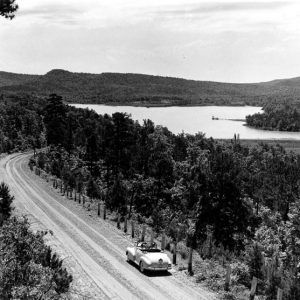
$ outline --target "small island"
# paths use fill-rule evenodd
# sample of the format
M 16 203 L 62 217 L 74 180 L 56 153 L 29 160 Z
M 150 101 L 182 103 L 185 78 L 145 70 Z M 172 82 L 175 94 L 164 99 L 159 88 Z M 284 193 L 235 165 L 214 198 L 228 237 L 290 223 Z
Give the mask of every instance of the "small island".
M 264 113 L 258 113 L 251 115 L 246 116 L 246 125 L 248 126 L 265 130 L 270 130 L 285 131 L 296 132 L 300 131 L 300 114 L 296 107 L 289 104 L 277 104 L 271 103 L 264 106 Z

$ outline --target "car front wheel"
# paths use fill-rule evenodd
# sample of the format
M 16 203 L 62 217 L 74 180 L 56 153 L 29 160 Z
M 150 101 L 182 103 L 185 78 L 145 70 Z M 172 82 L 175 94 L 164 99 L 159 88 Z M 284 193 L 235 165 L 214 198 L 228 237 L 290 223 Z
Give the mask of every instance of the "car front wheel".
M 145 271 L 145 270 L 143 262 L 140 262 L 139 266 L 141 274 L 142 273 L 146 272 Z

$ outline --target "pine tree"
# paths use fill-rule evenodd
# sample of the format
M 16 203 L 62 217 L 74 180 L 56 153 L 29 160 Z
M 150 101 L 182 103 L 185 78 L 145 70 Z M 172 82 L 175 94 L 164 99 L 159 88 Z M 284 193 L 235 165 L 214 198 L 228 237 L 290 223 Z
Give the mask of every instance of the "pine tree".
M 87 193 L 88 197 L 93 198 L 91 199 L 96 199 L 100 197 L 100 193 L 99 188 L 97 184 L 93 179 L 91 176 L 87 184 Z
M 3 182 L 1 182 L 0 185 L 0 225 L 2 225 L 3 221 L 4 220 L 8 219 L 11 215 L 12 208 L 11 205 L 14 198 L 14 197 L 10 195 L 10 192 L 8 186 Z
M 48 103 L 45 108 L 44 113 L 44 121 L 46 129 L 47 135 L 47 141 L 48 145 L 60 145 L 68 147 L 67 143 L 68 141 L 67 136 L 66 113 L 66 106 L 63 104 L 62 97 L 55 94 L 51 94 L 48 99 Z

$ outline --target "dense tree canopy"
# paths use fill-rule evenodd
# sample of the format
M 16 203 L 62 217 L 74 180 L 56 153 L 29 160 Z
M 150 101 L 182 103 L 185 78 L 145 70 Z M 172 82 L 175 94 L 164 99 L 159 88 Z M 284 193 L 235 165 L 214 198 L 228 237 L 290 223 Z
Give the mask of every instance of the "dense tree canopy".
M 1 117 L 4 138 L 1 142 L 3 149 L 18 149 L 18 142 L 34 138 L 42 145 L 46 135 L 49 148 L 32 160 L 39 167 L 61 178 L 66 189 L 74 189 L 80 193 L 84 192 L 95 201 L 103 200 L 111 210 L 120 212 L 123 216 L 127 214 L 151 225 L 156 232 L 164 230 L 173 239 L 179 239 L 193 246 L 204 257 L 211 257 L 213 246 L 238 255 L 245 254 L 245 260 L 251 273 L 261 277 L 260 290 L 271 299 L 274 295 L 274 286 L 278 286 L 278 278 L 283 278 L 280 282 L 289 296 L 288 300 L 298 299 L 299 292 L 299 282 L 295 263 L 300 261 L 299 209 L 300 205 L 300 156 L 286 150 L 279 145 L 273 146 L 263 143 L 247 147 L 237 138 L 227 141 L 218 141 L 206 138 L 204 134 L 189 135 L 183 134 L 175 135 L 166 128 L 153 124 L 151 120 L 146 120 L 141 124 L 134 122 L 128 114 L 99 115 L 91 110 L 66 106 L 58 95 L 52 95 L 46 100 L 40 100 L 39 104 L 33 99 L 30 105 L 27 97 L 20 99 L 10 99 L 0 107 L 5 112 Z M 272 262 L 273 278 L 267 278 L 265 267 L 261 262 L 261 257 Z M 283 252 L 286 258 L 282 268 L 277 262 Z M 285 271 L 285 277 L 280 276 L 281 268 Z M 27 147 L 33 146 L 28 142 Z
M 296 107 L 292 106 L 288 104 L 274 103 L 269 103 L 271 104 L 265 105 L 263 113 L 259 113 L 252 115 L 247 116 L 246 119 L 247 125 L 258 128 L 263 129 L 269 130 L 290 131 L 295 132 L 300 130 L 300 114 Z
M 238 139 L 224 143 L 205 138 L 203 134 L 191 135 L 174 135 L 164 127 L 156 126 L 149 120 L 140 125 L 134 122 L 127 114 L 119 113 L 101 116 L 92 111 L 66 107 L 58 96 L 52 94 L 44 112 L 44 117 L 49 145 L 64 147 L 61 149 L 53 147 L 48 156 L 53 174 L 58 174 L 72 188 L 77 186 L 78 173 L 89 195 L 93 198 L 103 198 L 114 209 L 123 209 L 126 203 L 137 213 L 147 217 L 153 217 L 159 211 L 161 215 L 152 220 L 160 220 L 161 224 L 166 224 L 181 215 L 195 220 L 198 244 L 207 238 L 208 226 L 217 243 L 231 250 L 243 249 L 246 240 L 251 239 L 258 223 L 256 216 L 260 208 L 265 206 L 281 214 L 282 218 L 287 221 L 291 205 L 299 198 L 298 179 L 300 158 L 292 153 L 286 153 L 283 148 L 263 144 L 250 148 L 242 145 Z M 71 120 L 72 126 L 68 125 L 65 120 Z
M 0 152 L 9 152 L 28 149 L 26 148 L 39 148 L 45 144 L 45 133 L 41 109 L 44 102 L 43 100 L 27 96 L 11 96 L 3 98 L 0 102 Z

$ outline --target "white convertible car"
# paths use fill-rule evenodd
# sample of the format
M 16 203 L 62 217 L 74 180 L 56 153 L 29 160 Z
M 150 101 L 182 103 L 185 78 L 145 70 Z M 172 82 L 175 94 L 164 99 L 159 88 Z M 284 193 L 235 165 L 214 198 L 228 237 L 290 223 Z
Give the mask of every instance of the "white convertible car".
M 161 271 L 166 271 L 172 268 L 171 262 L 169 258 L 166 253 L 165 253 L 160 249 L 158 249 L 156 243 L 138 242 L 134 247 L 128 247 L 126 250 L 127 261 L 136 263 L 139 267 L 140 270 L 143 274 L 146 270 Z

